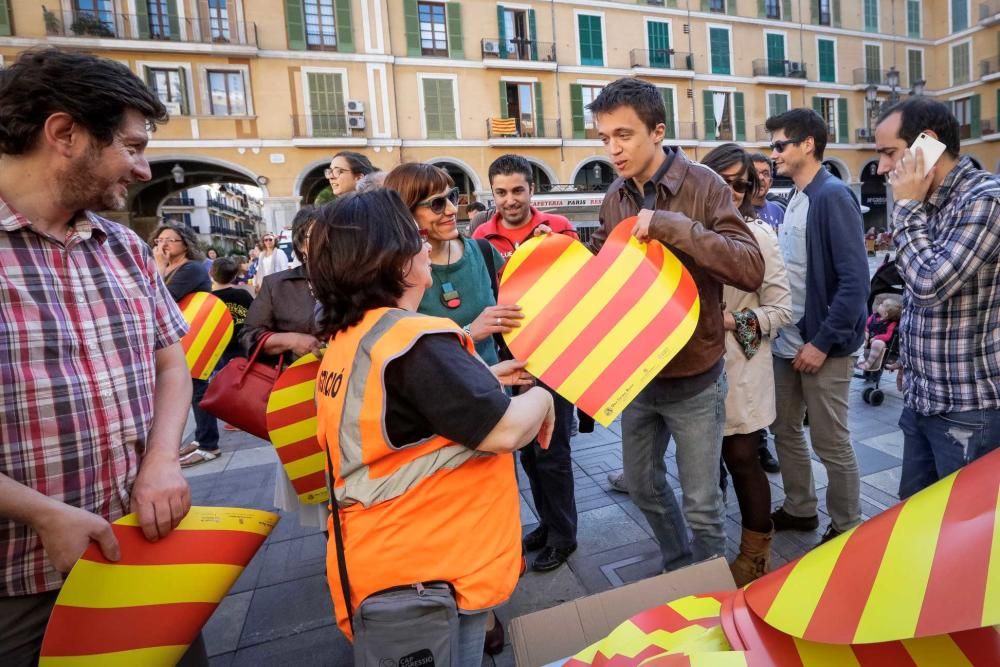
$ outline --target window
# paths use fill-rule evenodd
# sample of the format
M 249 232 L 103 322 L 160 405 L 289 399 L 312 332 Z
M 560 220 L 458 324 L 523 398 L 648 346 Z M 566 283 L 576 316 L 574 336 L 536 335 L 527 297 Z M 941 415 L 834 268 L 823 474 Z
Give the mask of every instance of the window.
M 230 30 L 227 0 L 208 0 L 208 15 L 210 32 L 213 42 L 230 42 Z
M 572 115 L 572 136 L 576 139 L 593 139 L 597 138 L 595 122 L 592 114 L 588 107 L 603 89 L 602 85 L 592 85 L 572 83 L 570 87 L 570 99 Z
M 817 97 L 817 105 L 815 109 L 823 118 L 827 125 L 830 143 L 836 143 L 835 139 L 837 136 L 837 118 L 836 114 L 837 102 L 836 98 Z
M 968 0 L 950 0 L 951 8 L 951 33 L 958 32 L 969 28 L 969 4 Z
M 725 0 L 710 0 L 709 5 L 709 11 L 719 13 L 726 13 Z
M 589 106 L 604 88 L 600 86 L 593 86 L 583 85 L 581 88 L 583 107 L 583 121 L 585 130 L 592 130 L 596 129 L 592 113 L 589 109 Z
M 150 28 L 150 37 L 153 39 L 171 39 L 176 36 L 172 34 L 171 27 L 171 16 L 169 13 L 170 6 L 168 0 L 148 0 L 148 13 Z
M 604 66 L 602 18 L 600 15 L 578 14 L 578 29 L 580 64 L 587 66 Z
M 427 3 L 421 2 L 417 4 L 420 32 L 420 45 L 422 55 L 435 56 L 448 56 L 447 27 L 445 6 L 441 4 Z
M 952 68 L 952 85 L 958 85 L 970 82 L 970 42 L 964 43 L 952 46 L 951 50 Z
M 649 66 L 660 68 L 671 68 L 671 62 L 669 28 L 669 23 L 658 21 L 649 21 L 647 24 L 647 44 L 649 51 Z
M 734 141 L 734 124 L 732 120 L 733 98 L 732 93 L 704 90 L 705 101 L 706 141 Z
M 920 0 L 907 0 L 907 29 L 909 37 L 918 38 L 921 36 L 921 4 Z
M 335 137 L 350 136 L 345 108 L 344 83 L 345 76 L 341 73 L 325 72 L 306 72 L 306 83 L 308 90 L 311 137 Z
M 101 24 L 104 28 L 113 33 L 114 29 L 114 13 L 112 0 L 74 0 L 74 15 L 76 20 L 95 20 Z
M 502 13 L 501 32 L 500 36 L 503 43 L 504 57 L 520 60 L 537 60 L 537 46 L 533 39 L 533 31 L 529 29 L 533 24 L 529 19 L 529 11 L 513 9 L 504 7 Z
M 786 93 L 767 93 L 767 111 L 768 117 L 776 116 L 789 110 L 789 95 Z
M 782 77 L 787 76 L 785 50 L 785 35 L 778 33 L 765 33 L 767 64 L 767 73 L 769 76 Z
M 881 72 L 881 46 L 872 44 L 864 44 L 865 66 L 865 83 L 879 85 L 883 83 Z
M 781 19 L 780 0 L 765 0 L 764 6 L 765 12 L 765 17 L 769 19 Z
M 816 7 L 818 8 L 818 15 L 816 18 L 818 25 L 831 26 L 831 4 L 832 0 L 818 0 Z
M 305 0 L 304 7 L 306 38 L 307 48 L 321 50 L 335 50 L 337 44 L 335 18 L 335 11 L 333 0 Z
M 147 67 L 146 71 L 147 75 L 147 83 L 167 109 L 171 115 L 188 115 L 188 110 L 183 70 L 174 68 L 159 68 Z
M 822 82 L 836 82 L 835 41 L 827 39 L 818 39 L 817 44 L 819 67 L 819 80 Z
M 918 81 L 924 80 L 923 65 L 923 52 L 915 49 L 907 49 L 907 57 L 909 81 L 911 87 Z
M 421 78 L 421 86 L 423 100 L 426 135 L 428 139 L 455 139 L 458 135 L 454 87 L 455 80 L 449 78 L 445 79 Z
M 864 27 L 867 32 L 878 32 L 879 19 L 878 14 L 879 9 L 878 4 L 878 0 L 864 0 L 863 11 L 864 9 Z
M 248 114 L 248 109 L 245 92 L 243 73 L 230 71 L 208 71 L 207 75 L 210 100 L 210 110 L 212 115 L 225 116 L 240 116 Z
M 972 135 L 971 131 L 972 119 L 972 97 L 968 97 L 955 100 L 951 103 L 953 113 L 958 121 L 960 133 L 960 139 L 969 139 Z
M 730 51 L 730 34 L 728 28 L 723 28 L 709 27 L 711 73 L 716 74 L 720 74 L 727 75 L 731 74 Z

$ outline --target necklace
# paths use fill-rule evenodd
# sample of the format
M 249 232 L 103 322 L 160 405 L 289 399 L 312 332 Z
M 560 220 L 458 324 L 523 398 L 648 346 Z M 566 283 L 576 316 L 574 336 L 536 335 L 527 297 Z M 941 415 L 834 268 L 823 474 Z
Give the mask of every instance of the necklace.
M 451 309 L 455 309 L 461 306 L 461 300 L 459 292 L 450 281 L 442 280 L 441 285 L 442 292 L 441 297 L 442 304 L 447 308 Z M 449 267 L 448 274 L 450 274 L 452 240 L 448 240 L 448 247 L 447 261 L 446 265 Z

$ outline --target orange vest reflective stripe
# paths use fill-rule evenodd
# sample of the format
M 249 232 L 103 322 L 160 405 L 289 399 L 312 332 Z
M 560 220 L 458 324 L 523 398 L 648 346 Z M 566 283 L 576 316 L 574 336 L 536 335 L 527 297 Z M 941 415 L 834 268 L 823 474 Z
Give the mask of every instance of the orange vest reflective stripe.
M 417 443 L 395 447 L 387 441 L 384 418 L 386 406 L 384 376 L 387 363 L 409 351 L 422 335 L 449 332 L 459 337 L 469 354 L 475 354 L 473 343 L 452 321 L 385 307 L 367 312 L 362 322 L 331 339 L 317 377 L 318 437 L 321 446 L 330 448 L 335 493 L 340 504 L 346 559 L 354 609 L 369 595 L 391 587 L 427 581 L 449 581 L 454 587 L 459 608 L 467 611 L 486 610 L 507 601 L 516 586 L 521 560 L 519 502 L 512 456 L 480 453 L 436 435 Z M 326 569 L 338 623 L 345 635 L 351 636 L 339 578 L 336 550 L 331 540 Z M 438 400 L 455 400 L 446 394 Z

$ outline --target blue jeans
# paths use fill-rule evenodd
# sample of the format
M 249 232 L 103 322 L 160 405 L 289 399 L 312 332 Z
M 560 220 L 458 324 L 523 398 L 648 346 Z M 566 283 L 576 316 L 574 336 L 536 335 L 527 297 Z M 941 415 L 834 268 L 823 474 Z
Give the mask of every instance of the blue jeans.
M 458 667 L 478 667 L 482 664 L 486 630 L 487 615 L 493 612 L 480 612 L 472 614 L 459 614 L 459 658 L 453 663 Z
M 682 401 L 668 401 L 666 395 L 671 381 L 658 378 L 648 384 L 623 412 L 622 423 L 624 476 L 631 498 L 644 514 L 660 546 L 665 570 L 672 570 L 687 564 L 725 553 L 724 516 L 719 474 L 727 388 L 724 372 L 718 380 L 697 395 Z M 666 480 L 666 465 L 664 459 L 671 435 L 676 443 L 676 455 L 683 500 L 683 510 L 694 537 L 691 544 L 673 492 Z
M 904 434 L 903 459 L 899 492 L 900 499 L 904 499 L 956 471 L 962 467 L 1000 447 L 1000 410 L 980 410 L 946 413 L 928 416 L 919 414 L 905 406 L 898 423 Z

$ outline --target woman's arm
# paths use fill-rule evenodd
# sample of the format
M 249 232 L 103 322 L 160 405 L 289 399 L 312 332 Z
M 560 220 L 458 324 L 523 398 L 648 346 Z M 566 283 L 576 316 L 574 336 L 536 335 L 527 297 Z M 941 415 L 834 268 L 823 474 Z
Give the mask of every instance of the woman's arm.
M 551 393 L 540 387 L 533 387 L 526 392 L 512 399 L 505 414 L 478 446 L 476 450 L 494 453 L 508 453 L 518 450 L 537 438 L 541 447 L 547 449 L 550 441 L 554 422 L 554 405 Z
M 776 236 L 766 224 L 753 224 L 753 231 L 764 258 L 764 278 L 761 286 L 757 291 L 759 306 L 753 310 L 757 317 L 762 336 L 770 336 L 774 332 L 791 322 L 791 296 L 785 267 Z

